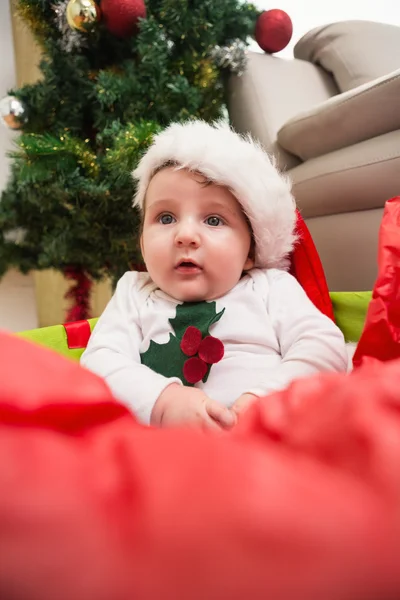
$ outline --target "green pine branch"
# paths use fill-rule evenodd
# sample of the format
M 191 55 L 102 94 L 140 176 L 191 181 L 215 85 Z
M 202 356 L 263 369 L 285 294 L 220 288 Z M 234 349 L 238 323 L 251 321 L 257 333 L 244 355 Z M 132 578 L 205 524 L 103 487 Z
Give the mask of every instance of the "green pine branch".
M 97 280 L 110 275 L 113 279 L 140 262 L 139 243 L 139 215 L 132 207 L 132 199 L 135 191 L 131 173 L 156 134 L 170 122 L 200 117 L 210 121 L 225 115 L 224 86 L 226 71 L 217 69 L 210 57 L 214 45 L 227 45 L 237 38 L 245 42 L 253 33 L 258 12 L 252 4 L 236 0 L 146 0 L 147 18 L 141 21 L 138 34 L 126 39 L 120 39 L 110 34 L 102 22 L 89 34 L 80 34 L 86 45 L 68 52 L 64 49 L 62 33 L 56 26 L 54 8 L 62 0 L 17 0 L 17 10 L 43 48 L 40 81 L 10 91 L 25 107 L 25 115 L 20 136 L 13 151 L 9 180 L 0 200 L 0 275 L 12 266 L 22 270 L 52 268 L 62 270 L 73 263 Z

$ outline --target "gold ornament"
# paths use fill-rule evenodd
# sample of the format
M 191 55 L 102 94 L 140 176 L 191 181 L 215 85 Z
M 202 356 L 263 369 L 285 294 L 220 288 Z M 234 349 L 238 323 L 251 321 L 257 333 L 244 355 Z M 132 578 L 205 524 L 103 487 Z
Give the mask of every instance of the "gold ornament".
M 18 99 L 13 96 L 5 96 L 0 102 L 0 115 L 3 122 L 8 128 L 15 130 L 20 130 L 23 124 L 27 120 L 25 108 L 19 99 Z
M 92 28 L 100 19 L 100 9 L 94 0 L 70 0 L 67 6 L 66 13 L 68 23 L 72 29 L 86 32 Z
M 198 63 L 194 65 L 195 74 L 194 81 L 197 86 L 204 88 L 209 88 L 213 86 L 218 77 L 218 71 L 215 65 L 208 59 L 201 59 Z

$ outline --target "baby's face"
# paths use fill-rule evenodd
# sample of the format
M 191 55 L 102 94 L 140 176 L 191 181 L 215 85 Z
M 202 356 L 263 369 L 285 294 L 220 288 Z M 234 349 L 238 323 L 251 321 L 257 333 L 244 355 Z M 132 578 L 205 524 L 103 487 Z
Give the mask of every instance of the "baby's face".
M 159 288 L 177 300 L 189 302 L 215 299 L 225 294 L 237 284 L 244 270 L 250 269 L 255 263 L 249 256 L 251 241 L 251 236 L 248 225 L 239 203 L 228 189 L 214 184 L 207 184 L 201 175 L 182 169 L 177 171 L 171 166 L 158 172 L 152 179 L 147 190 L 141 247 L 146 266 L 150 276 Z

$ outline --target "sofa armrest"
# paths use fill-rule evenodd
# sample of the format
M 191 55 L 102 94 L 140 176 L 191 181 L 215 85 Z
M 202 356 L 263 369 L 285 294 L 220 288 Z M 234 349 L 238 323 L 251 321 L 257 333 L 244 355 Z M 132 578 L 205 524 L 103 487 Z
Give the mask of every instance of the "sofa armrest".
M 398 69 L 399 65 L 400 29 L 398 25 L 362 20 L 347 20 L 320 26 L 310 31 L 297 42 L 293 50 L 295 57 L 320 65 L 334 77 L 340 91 L 344 92 L 374 80 Z
M 228 85 L 228 108 L 232 125 L 240 133 L 250 132 L 264 147 L 269 152 L 275 154 L 278 166 L 283 170 L 291 168 L 300 162 L 297 158 L 279 147 L 277 143 L 277 132 L 287 121 L 298 113 L 316 106 L 339 92 L 332 77 L 321 68 L 309 62 L 297 59 L 284 59 L 261 53 L 249 52 L 246 70 L 242 76 L 231 75 Z
M 397 108 L 400 91 L 400 69 L 394 72 L 329 99 L 313 109 L 299 114 L 287 122 L 278 132 L 278 142 L 286 150 L 296 155 L 304 161 L 343 148 L 347 147 L 392 131 L 400 130 L 400 112 Z

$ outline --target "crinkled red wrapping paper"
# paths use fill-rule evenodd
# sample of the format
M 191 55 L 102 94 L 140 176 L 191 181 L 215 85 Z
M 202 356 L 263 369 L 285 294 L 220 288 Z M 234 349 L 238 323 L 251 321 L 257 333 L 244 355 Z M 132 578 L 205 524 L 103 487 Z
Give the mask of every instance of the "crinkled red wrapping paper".
M 386 202 L 379 234 L 378 263 L 378 276 L 373 291 L 372 299 L 368 311 L 364 328 L 353 358 L 353 363 L 355 367 L 359 366 L 362 360 L 367 357 L 385 361 L 400 357 L 400 195 Z
M 400 360 L 360 367 L 352 375 L 328 374 L 297 381 L 286 390 L 255 403 L 231 433 L 204 433 L 187 430 L 161 430 L 140 426 L 129 412 L 114 400 L 104 382 L 75 363 L 18 338 L 0 332 L 0 600 L 240 600 L 390 600 L 400 597 Z

